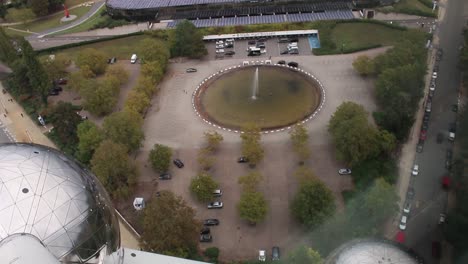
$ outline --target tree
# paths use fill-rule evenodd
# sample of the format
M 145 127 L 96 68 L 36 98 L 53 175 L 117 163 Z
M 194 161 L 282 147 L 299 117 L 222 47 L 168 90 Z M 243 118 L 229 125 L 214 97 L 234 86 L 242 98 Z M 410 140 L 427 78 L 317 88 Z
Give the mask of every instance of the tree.
M 142 65 L 141 70 L 141 76 L 145 76 L 143 77 L 147 80 L 144 81 L 150 81 L 151 83 L 149 93 L 146 95 L 151 96 L 154 91 L 156 86 L 164 76 L 164 69 L 160 62 L 158 61 L 149 61 Z
M 241 195 L 239 203 L 237 205 L 241 218 L 247 221 L 252 224 L 255 224 L 264 220 L 266 216 L 268 210 L 266 201 L 262 193 L 258 192 L 244 191 Z
M 305 246 L 300 246 L 289 253 L 287 259 L 287 263 L 290 264 L 322 264 L 325 262 L 324 261 L 318 252 L 312 249 Z
M 93 155 L 95 150 L 99 147 L 100 143 L 104 140 L 104 135 L 102 130 L 96 125 L 92 121 L 86 120 L 78 125 L 77 130 L 77 135 L 79 140 L 78 147 L 78 151 L 77 155 L 78 160 L 85 164 L 89 163 Z
M 0 27 L 0 61 L 5 62 L 9 65 L 13 65 L 11 64 L 16 60 L 17 56 L 16 50 L 14 48 L 12 44 L 11 39 L 6 33 L 3 28 L 4 27 Z M 0 8 L 5 6 L 4 5 L 0 5 Z
M 125 145 L 106 139 L 102 142 L 96 150 L 91 161 L 92 170 L 113 198 L 118 199 L 123 198 L 127 198 L 130 194 L 131 189 L 135 186 L 137 175 L 138 175 L 136 166 L 129 158 Z
M 103 52 L 97 50 L 92 48 L 86 48 L 78 54 L 76 65 L 80 68 L 87 66 L 94 74 L 98 75 L 104 73 L 107 67 L 106 56 Z
M 74 154 L 78 142 L 77 127 L 82 120 L 80 116 L 76 114 L 75 108 L 72 104 L 60 101 L 53 108 L 50 115 L 47 117 L 48 121 L 52 123 L 54 127 L 53 134 L 57 144 L 64 150 L 65 149 L 68 154 Z
M 125 108 L 123 108 L 127 111 L 133 111 L 139 113 L 139 114 L 143 114 L 150 105 L 150 100 L 147 95 L 142 92 L 132 89 L 129 93 L 127 98 L 125 102 Z
M 33 94 L 40 96 L 44 104 L 47 104 L 47 98 L 50 87 L 50 81 L 47 74 L 41 64 L 37 59 L 34 51 L 28 41 L 27 42 L 24 38 L 20 40 L 20 44 L 22 51 L 22 59 L 25 65 L 27 66 L 28 70 L 26 75 L 29 81 L 30 86 L 33 90 Z
M 365 55 L 360 55 L 362 56 L 358 56 L 352 64 L 354 68 L 359 74 L 364 76 L 374 74 L 375 72 L 374 64 L 372 60 L 367 56 Z
M 62 54 L 57 54 L 53 60 L 49 57 L 41 61 L 42 66 L 43 64 L 44 69 L 48 75 L 49 79 L 53 81 L 63 77 L 67 74 L 66 68 L 71 64 L 71 61 L 66 55 Z
M 208 171 L 213 165 L 215 161 L 214 157 L 211 155 L 212 153 L 209 149 L 205 148 L 203 148 L 199 150 L 197 160 L 202 170 Z
M 48 10 L 49 2 L 48 0 L 28 0 L 30 6 L 35 15 L 39 17 L 44 16 L 48 14 Z
M 156 39 L 150 38 L 146 38 L 140 42 L 138 49 L 139 56 L 145 63 L 150 62 L 157 61 L 161 66 L 161 68 L 165 68 L 170 57 L 170 53 L 166 45 L 161 41 Z
M 242 153 L 248 160 L 250 165 L 255 165 L 263 159 L 264 155 L 264 151 L 262 146 L 260 142 L 261 136 L 261 130 L 255 123 L 250 123 L 245 125 L 243 132 L 240 136 L 242 141 Z
M 68 88 L 79 93 L 83 97 L 93 89 L 98 86 L 98 84 L 96 80 L 91 78 L 93 78 L 96 76 L 89 69 L 89 67 L 85 66 L 78 71 L 71 73 L 70 76 L 68 83 Z
M 210 152 L 214 152 L 218 149 L 220 144 L 223 140 L 223 136 L 217 132 L 215 131 L 208 131 L 204 133 L 204 135 L 206 142 L 206 147 Z
M 157 88 L 155 83 L 152 82 L 154 81 L 143 72 L 143 68 L 149 64 L 144 64 L 142 67 L 141 75 L 138 79 L 137 83 L 133 90 L 144 94 L 150 99 Z
M 189 252 L 196 250 L 198 242 L 198 237 L 201 224 L 195 218 L 195 211 L 190 207 L 186 203 L 181 197 L 175 196 L 172 192 L 166 191 L 161 191 L 159 197 L 153 197 L 147 205 L 144 211 L 143 222 L 143 232 L 141 238 L 140 244 L 143 250 L 162 254 L 186 258 L 189 256 Z
M 190 185 L 190 189 L 192 193 L 196 196 L 197 200 L 201 202 L 208 202 L 213 200 L 213 193 L 219 186 L 219 184 L 208 174 L 204 172 L 200 173 L 196 176 L 197 177 L 192 178 Z
M 200 58 L 208 53 L 203 42 L 203 37 L 200 31 L 199 32 L 192 23 L 187 20 L 182 20 L 176 27 L 173 36 L 173 41 L 171 47 L 171 53 L 172 57 L 183 56 L 194 58 Z
M 143 123 L 143 119 L 138 113 L 130 111 L 124 111 L 113 113 L 104 119 L 103 125 L 104 133 L 108 138 L 117 143 L 123 144 L 127 147 L 129 151 L 134 151 L 138 149 L 141 145 L 141 143 L 144 138 L 143 132 L 141 128 Z
M 290 133 L 290 135 L 294 151 L 297 153 L 301 161 L 303 161 L 309 158 L 310 156 L 310 150 L 308 144 L 308 142 L 309 136 L 305 127 L 301 124 L 297 124 Z
M 113 65 L 112 67 L 108 67 L 105 72 L 105 77 L 108 79 L 112 79 L 117 81 L 116 84 L 117 85 L 119 86 L 124 84 L 128 81 L 129 75 L 128 73 L 122 66 L 118 65 Z
M 311 229 L 321 224 L 324 220 L 332 215 L 335 210 L 335 204 L 333 195 L 331 191 L 324 183 L 317 179 L 309 179 L 300 182 L 299 190 L 292 201 L 291 210 L 296 219 L 306 226 L 307 228 Z
M 151 164 L 154 170 L 161 173 L 169 171 L 168 170 L 170 165 L 172 154 L 172 149 L 167 146 L 159 144 L 155 144 L 149 154 L 149 161 Z
M 263 176 L 257 171 L 253 171 L 248 174 L 240 177 L 239 176 L 238 183 L 241 185 L 244 192 L 253 192 L 257 190 L 258 185 L 261 181 L 263 178 Z
M 120 82 L 118 78 L 113 76 L 108 76 L 101 80 L 96 87 L 82 87 L 80 92 L 83 96 L 85 100 L 84 104 L 84 108 L 89 111 L 93 114 L 100 116 L 110 113 L 115 107 L 117 105 L 120 88 Z
M 328 128 L 334 142 L 338 158 L 346 162 L 350 165 L 354 165 L 369 159 L 374 158 L 382 153 L 392 151 L 396 144 L 396 140 L 392 135 L 385 131 L 380 131 L 370 125 L 367 119 L 367 113 L 362 106 L 352 102 L 343 102 L 337 109 L 330 120 Z

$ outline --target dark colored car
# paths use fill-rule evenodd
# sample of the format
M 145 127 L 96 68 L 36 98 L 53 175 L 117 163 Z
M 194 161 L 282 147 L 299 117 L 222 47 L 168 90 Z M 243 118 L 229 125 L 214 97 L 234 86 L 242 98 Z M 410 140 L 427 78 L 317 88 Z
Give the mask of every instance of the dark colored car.
M 289 61 L 288 66 L 295 67 L 297 68 L 299 64 L 296 62 L 292 62 L 294 61 L 290 62 Z
M 430 113 L 426 112 L 424 114 L 423 121 L 429 121 L 430 115 Z
M 228 51 L 224 53 L 226 54 L 224 55 L 231 56 L 235 54 L 235 51 Z
M 416 149 L 418 153 L 424 152 L 423 151 L 424 145 L 424 142 L 423 141 L 419 141 L 419 142 Z
M 243 157 L 239 157 L 238 162 L 239 163 L 247 163 L 248 161 L 248 159 L 246 157 L 242 156 Z
M 113 57 L 108 59 L 108 64 L 112 64 L 116 63 L 117 60 L 116 57 Z
M 446 158 L 445 165 L 446 169 L 451 170 L 452 164 L 452 154 L 453 156 L 452 150 L 448 149 L 447 148 L 446 154 Z
M 212 236 L 209 234 L 202 234 L 204 235 L 200 235 L 200 242 L 212 242 Z
M 259 42 L 263 42 L 267 41 L 267 38 L 260 38 L 256 40 Z
M 210 228 L 208 227 L 203 227 L 200 232 L 201 235 L 210 234 Z
M 458 112 L 458 105 L 457 104 L 453 104 L 451 109 L 452 109 L 453 112 Z
M 248 43 L 250 45 L 255 45 L 256 43 L 256 41 L 254 40 L 249 40 Z
M 280 260 L 280 251 L 279 247 L 275 246 L 273 247 L 272 248 L 272 261 L 276 261 Z
M 68 82 L 68 80 L 64 78 L 61 78 L 57 80 L 56 83 L 60 85 L 66 85 Z
M 289 54 L 299 54 L 299 51 L 296 49 L 292 50 L 289 50 Z
M 420 134 L 420 140 L 426 140 L 427 136 L 427 132 L 423 130 L 422 130 Z
M 179 168 L 183 168 L 184 166 L 183 162 L 179 159 L 174 159 L 173 161 L 174 165 L 178 167 Z
M 421 130 L 423 130 L 427 131 L 428 129 L 428 127 L 429 123 L 427 122 L 423 122 L 422 127 L 421 125 Z
M 187 67 L 186 72 L 189 73 L 197 72 L 197 69 L 195 68 L 188 68 Z
M 432 244 L 432 256 L 437 259 L 441 257 L 441 245 L 439 241 L 433 241 Z
M 204 221 L 204 225 L 207 226 L 212 226 L 219 225 L 219 223 L 220 223 L 218 219 L 207 219 L 205 220 Z
M 413 199 L 415 195 L 415 191 L 414 190 L 411 186 L 410 188 L 408 188 L 407 194 L 407 198 L 409 199 Z
M 52 89 L 59 92 L 63 91 L 63 88 L 60 86 L 56 86 Z
M 49 89 L 49 94 L 47 94 L 51 96 L 55 96 L 59 95 L 59 91 L 55 89 L 51 89 L 50 91 Z
M 282 65 L 286 64 L 287 63 L 283 60 L 281 60 L 276 63 Z
M 443 134 L 442 133 L 438 133 L 436 138 L 436 142 L 439 144 L 442 143 L 443 139 Z
M 456 132 L 456 124 L 452 122 L 453 123 L 449 123 L 449 132 L 454 133 Z
M 298 38 L 289 38 L 289 42 L 298 42 Z
M 231 43 L 226 43 L 224 47 L 225 48 L 232 48 L 235 46 Z
M 289 54 L 289 51 L 287 50 L 283 50 L 285 51 L 281 51 L 280 54 L 282 55 L 286 54 Z
M 159 179 L 162 180 L 170 180 L 172 178 L 170 173 L 162 173 L 161 175 L 160 173 Z
M 256 44 L 256 47 L 259 48 L 265 48 L 265 43 L 261 42 L 260 42 Z

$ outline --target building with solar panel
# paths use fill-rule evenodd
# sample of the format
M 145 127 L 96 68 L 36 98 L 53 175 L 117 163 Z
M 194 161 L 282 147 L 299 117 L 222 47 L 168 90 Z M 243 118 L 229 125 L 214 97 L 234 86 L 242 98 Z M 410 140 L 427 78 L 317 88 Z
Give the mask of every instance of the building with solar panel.
M 208 26 L 218 26 L 248 24 L 269 23 L 294 22 L 333 19 L 350 19 L 351 10 L 361 5 L 373 5 L 380 4 L 380 0 L 298 0 L 294 1 L 282 0 L 106 0 L 107 11 L 113 18 L 125 18 L 129 19 L 150 21 L 179 20 L 186 19 L 195 21 L 200 20 L 211 20 L 211 22 L 194 24 L 199 27 Z M 234 20 L 232 23 L 224 23 L 223 19 Z M 250 19 L 250 17 L 260 17 L 261 19 Z M 236 18 L 244 18 L 236 22 Z

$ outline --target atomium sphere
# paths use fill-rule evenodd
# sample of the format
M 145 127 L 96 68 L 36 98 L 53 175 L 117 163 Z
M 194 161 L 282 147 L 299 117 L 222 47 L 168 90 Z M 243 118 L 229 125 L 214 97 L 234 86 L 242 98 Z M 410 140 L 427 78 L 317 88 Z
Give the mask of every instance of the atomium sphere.
M 65 263 L 100 263 L 102 259 L 118 250 L 120 246 L 120 237 L 118 221 L 114 213 L 114 209 L 105 191 L 94 175 L 81 166 L 71 158 L 54 149 L 43 146 L 31 144 L 0 144 L 0 247 L 19 235 L 25 238 L 34 236 L 58 261 Z
M 325 263 L 328 264 L 358 264 L 367 263 L 390 264 L 418 264 L 423 263 L 423 260 L 414 253 L 410 252 L 402 245 L 383 239 L 376 239 L 371 238 L 367 239 L 359 239 L 351 240 L 333 251 L 328 257 Z

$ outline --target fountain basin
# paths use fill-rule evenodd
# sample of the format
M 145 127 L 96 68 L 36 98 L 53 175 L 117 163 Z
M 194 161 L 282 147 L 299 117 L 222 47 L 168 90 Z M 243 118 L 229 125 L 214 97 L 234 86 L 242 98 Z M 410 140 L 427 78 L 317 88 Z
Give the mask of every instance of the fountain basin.
M 322 101 L 322 90 L 320 84 L 309 75 L 296 69 L 277 65 L 253 65 L 234 68 L 215 75 L 202 83 L 194 95 L 194 105 L 201 116 L 209 122 L 228 129 L 239 130 L 247 123 L 253 122 L 260 126 L 263 131 L 277 129 L 291 125 L 309 118 L 318 108 Z M 258 82 L 254 82 L 256 74 L 258 68 Z

